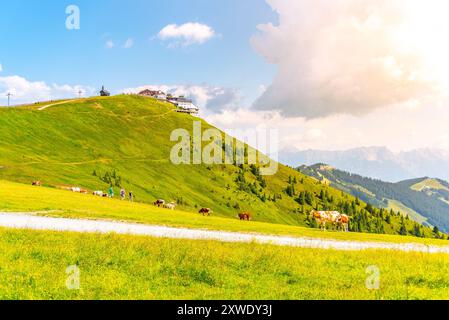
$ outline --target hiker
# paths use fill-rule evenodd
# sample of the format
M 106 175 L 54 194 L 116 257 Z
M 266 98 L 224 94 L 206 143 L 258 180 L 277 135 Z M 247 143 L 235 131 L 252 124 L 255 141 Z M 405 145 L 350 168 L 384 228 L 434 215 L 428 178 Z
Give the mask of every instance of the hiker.
M 129 198 L 130 202 L 133 202 L 133 193 L 131 190 L 129 193 Z
M 112 186 L 111 186 L 108 191 L 108 194 L 110 198 L 113 198 L 114 196 L 114 191 Z
M 126 195 L 125 189 L 122 188 L 120 192 L 121 200 L 125 200 L 125 193 Z

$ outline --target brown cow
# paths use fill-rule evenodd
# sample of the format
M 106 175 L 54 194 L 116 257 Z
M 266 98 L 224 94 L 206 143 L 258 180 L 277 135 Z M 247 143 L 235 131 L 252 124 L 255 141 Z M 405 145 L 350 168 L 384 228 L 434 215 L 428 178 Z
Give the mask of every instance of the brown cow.
M 40 181 L 33 181 L 32 184 L 34 186 L 42 186 L 42 182 Z
M 209 216 L 214 212 L 209 208 L 203 208 L 198 212 L 204 216 Z
M 343 232 L 349 232 L 349 220 L 350 220 L 349 216 L 345 214 L 341 214 L 339 218 L 338 222 Z
M 251 213 L 247 212 L 243 212 L 238 215 L 238 216 L 240 220 L 245 221 L 251 221 L 252 218 Z

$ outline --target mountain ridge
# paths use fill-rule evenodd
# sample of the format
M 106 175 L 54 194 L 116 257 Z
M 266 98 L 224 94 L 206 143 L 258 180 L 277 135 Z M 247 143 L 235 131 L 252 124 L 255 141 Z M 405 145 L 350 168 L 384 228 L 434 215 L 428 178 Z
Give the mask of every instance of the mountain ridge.
M 324 165 L 320 163 L 310 166 L 305 166 L 297 167 L 299 171 L 315 178 L 341 190 L 349 193 L 373 205 L 386 208 L 397 208 L 399 207 L 417 221 L 421 223 L 425 222 L 427 226 L 438 226 L 441 230 L 449 231 L 449 183 L 441 179 L 425 177 L 405 180 L 396 183 L 386 182 L 381 180 L 363 176 L 334 168 L 330 170 L 323 170 Z
M 281 161 L 291 166 L 296 167 L 302 165 L 312 165 L 318 163 L 325 163 L 334 166 L 338 168 L 365 176 L 391 182 L 397 182 L 418 177 L 436 177 L 448 181 L 449 179 L 449 170 L 444 169 L 449 167 L 449 151 L 441 149 L 419 149 L 395 153 L 385 147 L 362 147 L 340 151 L 333 151 L 309 150 L 285 152 L 281 153 Z

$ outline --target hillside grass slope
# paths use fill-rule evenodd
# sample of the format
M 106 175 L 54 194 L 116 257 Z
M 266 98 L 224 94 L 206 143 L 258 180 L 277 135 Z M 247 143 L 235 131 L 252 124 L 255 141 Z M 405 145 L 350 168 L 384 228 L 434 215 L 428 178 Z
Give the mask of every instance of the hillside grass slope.
M 133 192 L 138 202 L 151 203 L 159 198 L 177 202 L 182 211 L 196 212 L 202 207 L 211 207 L 217 216 L 235 219 L 237 213 L 244 210 L 252 212 L 255 221 L 300 226 L 314 225 L 308 216 L 311 209 L 338 210 L 353 216 L 352 231 L 398 234 L 403 227 L 411 229 L 415 226 L 395 215 L 369 207 L 352 196 L 325 185 L 290 168 L 280 165 L 277 175 L 264 177 L 260 176 L 257 166 L 217 165 L 175 165 L 170 162 L 170 152 L 175 143 L 170 141 L 170 135 L 173 130 L 182 128 L 192 132 L 193 121 L 201 121 L 203 130 L 213 128 L 206 122 L 188 115 L 176 113 L 173 105 L 144 97 L 122 95 L 122 96 L 81 99 L 39 110 L 45 104 L 0 109 L 0 179 L 28 184 L 36 180 L 43 181 L 44 185 L 57 188 L 75 186 L 91 190 L 105 190 L 112 184 L 117 195 L 120 187 Z M 430 235 L 430 231 L 423 229 L 423 235 Z
M 0 190 L 8 190 L 10 193 L 0 192 L 0 212 L 23 213 L 40 216 L 107 221 L 119 221 L 151 225 L 220 231 L 225 231 L 271 235 L 354 241 L 405 243 L 414 243 L 441 246 L 449 245 L 447 241 L 428 238 L 420 238 L 395 235 L 374 234 L 362 233 L 324 232 L 318 229 L 304 227 L 253 221 L 249 222 L 241 222 L 237 217 L 229 218 L 216 216 L 204 217 L 200 214 L 178 210 L 173 211 L 156 207 L 152 205 L 143 203 L 132 203 L 115 199 L 101 198 L 90 195 L 85 195 L 52 188 L 38 187 L 0 180 Z

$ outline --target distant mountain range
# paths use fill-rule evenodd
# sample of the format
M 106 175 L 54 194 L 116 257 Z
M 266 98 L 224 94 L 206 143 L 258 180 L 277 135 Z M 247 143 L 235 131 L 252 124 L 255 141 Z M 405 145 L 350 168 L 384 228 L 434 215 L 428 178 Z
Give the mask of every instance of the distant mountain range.
M 281 153 L 280 161 L 293 167 L 297 167 L 301 165 L 312 165 L 318 163 L 325 163 L 340 169 L 365 176 L 390 182 L 394 182 L 411 179 L 418 177 L 437 177 L 449 181 L 449 151 L 434 149 L 419 149 L 405 152 L 395 153 L 384 147 L 364 147 L 343 151 L 325 151 L 311 150 Z
M 390 183 L 375 179 L 365 177 L 340 170 L 328 165 L 320 164 L 309 166 L 302 166 L 298 168 L 299 171 L 320 181 L 324 184 L 330 185 L 343 191 L 349 193 L 374 206 L 387 208 L 407 215 L 412 219 L 427 226 L 437 226 L 445 232 L 449 232 L 449 183 L 440 179 L 423 178 L 407 180 L 395 183 Z

